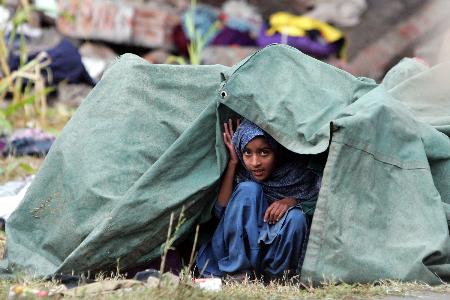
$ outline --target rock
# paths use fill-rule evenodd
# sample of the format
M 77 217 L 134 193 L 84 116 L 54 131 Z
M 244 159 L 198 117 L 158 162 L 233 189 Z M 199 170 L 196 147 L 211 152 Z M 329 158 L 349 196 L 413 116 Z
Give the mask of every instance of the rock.
M 159 283 L 160 280 L 158 278 L 150 276 L 147 280 L 146 286 L 149 288 L 154 288 L 158 287 Z
M 149 62 L 153 64 L 162 64 L 167 63 L 168 59 L 170 55 L 167 51 L 161 50 L 154 50 L 144 55 L 143 58 Z
M 83 84 L 68 84 L 63 82 L 58 85 L 58 92 L 57 101 L 58 101 L 70 107 L 74 107 L 75 108 L 79 106 L 84 99 L 85 99 L 92 89 L 91 85 Z
M 227 66 L 232 66 L 240 61 L 244 58 L 256 52 L 260 48 L 254 47 L 239 47 L 217 46 L 210 46 L 204 50 L 202 62 L 207 65 L 216 64 L 221 64 Z
M 180 282 L 180 281 L 179 277 L 169 272 L 165 272 L 161 277 L 162 285 L 169 287 L 175 288 L 179 286 Z

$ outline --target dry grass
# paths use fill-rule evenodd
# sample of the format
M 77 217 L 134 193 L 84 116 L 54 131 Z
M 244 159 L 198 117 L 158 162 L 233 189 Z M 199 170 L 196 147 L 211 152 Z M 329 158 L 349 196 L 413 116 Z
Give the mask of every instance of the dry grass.
M 0 184 L 3 184 L 9 181 L 18 179 L 23 178 L 32 174 L 36 172 L 39 168 L 43 162 L 44 158 L 38 157 L 33 157 L 26 156 L 22 157 L 8 157 L 0 159 L 0 170 L 2 171 L 0 174 Z
M 217 292 L 206 291 L 195 287 L 189 275 L 181 276 L 181 283 L 177 286 L 164 283 L 155 287 L 150 287 L 144 284 L 118 290 L 94 294 L 78 293 L 76 299 L 93 299 L 97 300 L 110 299 L 131 299 L 135 300 L 152 299 L 277 299 L 344 299 L 382 299 L 387 296 L 419 296 L 431 293 L 444 294 L 450 296 L 450 285 L 442 285 L 433 287 L 422 283 L 403 283 L 395 281 L 381 281 L 371 284 L 350 284 L 331 282 L 325 282 L 319 287 L 305 285 L 293 280 L 266 284 L 260 281 L 246 281 L 239 283 L 225 281 L 222 290 Z M 17 275 L 14 279 L 0 281 L 0 298 L 7 297 L 11 287 L 16 286 L 25 287 L 29 289 L 54 290 L 61 286 L 57 282 L 43 281 Z M 6 240 L 4 232 L 0 232 L 0 254 L 3 255 Z M 109 282 L 124 279 L 120 275 L 113 278 L 98 277 L 97 282 Z M 16 299 L 42 299 L 34 296 L 28 296 L 24 298 Z M 56 295 L 51 299 L 58 299 L 64 296 Z M 63 298 L 71 298 L 69 295 Z
M 77 299 L 143 299 L 264 299 L 382 299 L 386 296 L 419 296 L 428 293 L 445 293 L 450 294 L 450 285 L 443 285 L 435 287 L 419 283 L 402 283 L 394 281 L 381 281 L 374 284 L 338 284 L 330 282 L 324 284 L 320 287 L 310 287 L 294 282 L 264 284 L 258 281 L 249 281 L 241 283 L 225 282 L 221 291 L 217 292 L 211 292 L 197 289 L 186 275 L 178 287 L 164 284 L 159 287 L 150 288 L 144 285 L 95 295 L 88 294 L 77 297 Z M 59 285 L 55 282 L 44 282 L 37 280 L 28 280 L 24 277 L 18 277 L 12 281 L 0 281 L 0 295 L 7 295 L 10 287 L 17 284 L 23 285 L 29 288 L 48 289 L 54 289 Z M 120 276 L 115 278 L 104 278 L 103 281 L 120 280 Z M 30 296 L 28 299 L 38 299 Z
M 114 291 L 109 293 L 76 297 L 80 299 L 175 299 L 371 299 L 375 298 L 379 299 L 385 296 L 412 296 L 430 292 L 437 293 L 450 293 L 450 287 L 446 285 L 435 287 L 417 283 L 402 283 L 391 281 L 387 281 L 376 284 L 358 284 L 354 285 L 342 284 L 334 284 L 328 283 L 319 288 L 313 288 L 309 289 L 299 285 L 287 283 L 288 284 L 273 284 L 265 285 L 260 282 L 249 282 L 240 284 L 232 283 L 225 283 L 221 292 L 210 292 L 198 289 L 191 284 L 182 284 L 178 287 L 164 286 L 154 288 L 150 288 L 143 286 L 133 288 Z M 54 288 L 56 283 L 48 282 L 46 283 L 37 281 L 31 282 L 27 282 L 20 278 L 17 282 L 33 288 Z M 0 295 L 7 295 L 10 286 L 15 283 L 2 281 L 0 284 Z

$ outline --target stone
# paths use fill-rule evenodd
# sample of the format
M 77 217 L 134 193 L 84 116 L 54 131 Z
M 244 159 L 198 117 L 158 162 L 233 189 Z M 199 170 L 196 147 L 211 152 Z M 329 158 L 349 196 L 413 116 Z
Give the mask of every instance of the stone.
M 146 287 L 150 288 L 154 288 L 158 287 L 159 283 L 159 278 L 151 276 L 147 279 Z
M 143 58 L 149 62 L 153 64 L 162 64 L 167 63 L 170 55 L 167 51 L 161 50 L 154 50 L 144 55 Z
M 240 61 L 246 57 L 254 53 L 260 49 L 256 47 L 240 47 L 218 46 L 210 46 L 204 50 L 202 56 L 202 60 L 203 64 L 211 65 L 214 64 L 219 64 L 227 66 L 232 66 Z
M 167 273 L 162 274 L 161 279 L 163 285 L 167 287 L 171 287 L 175 288 L 179 286 L 180 282 L 180 281 L 179 277 L 169 272 L 165 272 Z

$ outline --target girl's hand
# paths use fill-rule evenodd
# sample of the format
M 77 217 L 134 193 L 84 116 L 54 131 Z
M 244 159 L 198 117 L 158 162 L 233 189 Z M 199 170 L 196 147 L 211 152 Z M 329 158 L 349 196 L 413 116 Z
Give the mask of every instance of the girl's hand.
M 280 220 L 289 208 L 294 207 L 297 203 L 297 201 L 293 198 L 285 198 L 280 200 L 279 200 L 272 203 L 267 209 L 264 216 L 264 222 L 266 222 L 269 224 L 274 224 Z
M 229 163 L 233 164 L 237 164 L 239 163 L 239 159 L 235 151 L 234 146 L 232 143 L 232 137 L 234 133 L 233 127 L 233 123 L 231 119 L 230 120 L 229 118 L 228 123 L 224 123 L 224 130 L 223 137 L 224 143 L 227 148 L 230 158 Z M 236 129 L 240 124 L 240 120 L 238 119 L 236 123 Z

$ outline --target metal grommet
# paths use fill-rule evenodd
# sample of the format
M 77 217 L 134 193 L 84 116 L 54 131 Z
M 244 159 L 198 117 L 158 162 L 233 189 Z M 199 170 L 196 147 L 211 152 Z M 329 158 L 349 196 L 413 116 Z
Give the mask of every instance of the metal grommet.
M 220 94 L 222 99 L 223 99 L 227 97 L 227 95 L 226 91 L 222 91 Z

